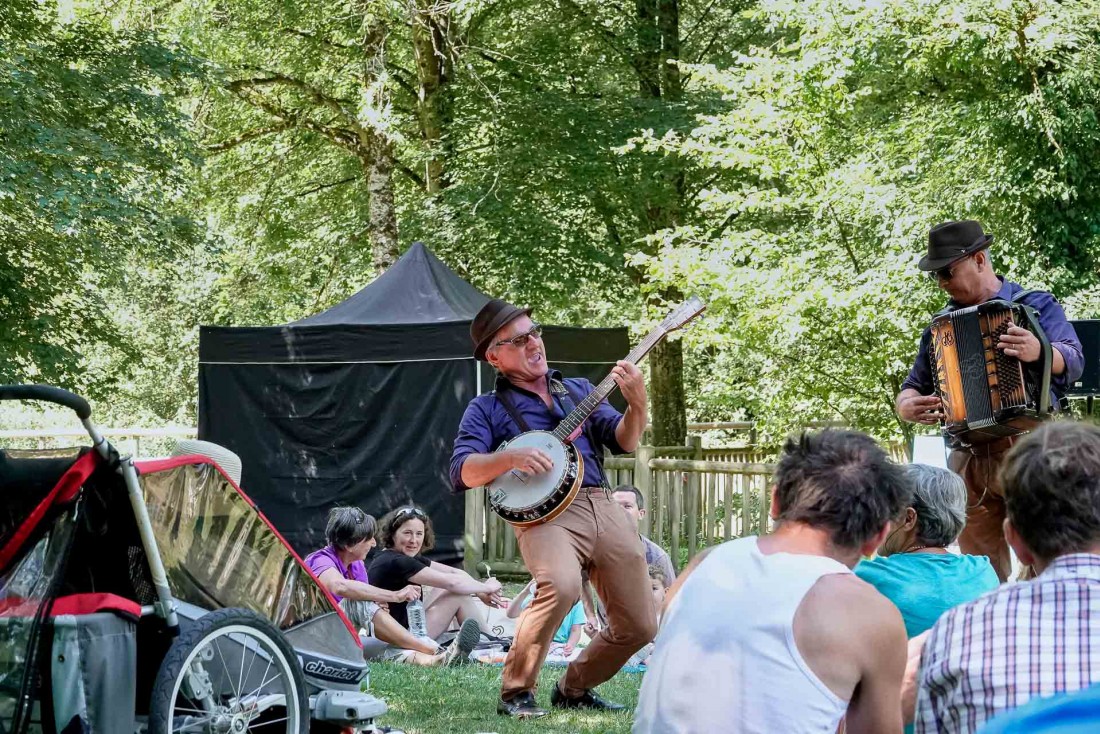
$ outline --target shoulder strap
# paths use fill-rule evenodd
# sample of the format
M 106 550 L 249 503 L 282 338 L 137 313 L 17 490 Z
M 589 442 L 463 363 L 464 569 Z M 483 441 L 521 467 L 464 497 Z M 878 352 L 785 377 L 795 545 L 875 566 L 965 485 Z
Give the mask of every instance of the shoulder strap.
M 493 394 L 501 405 L 524 434 L 531 430 L 528 425 L 514 405 L 510 397 L 506 395 L 506 391 L 494 390 Z
M 1027 296 L 1035 292 L 1035 289 L 1022 289 L 1022 290 L 1013 295 L 1010 300 L 1012 303 L 1020 302 Z

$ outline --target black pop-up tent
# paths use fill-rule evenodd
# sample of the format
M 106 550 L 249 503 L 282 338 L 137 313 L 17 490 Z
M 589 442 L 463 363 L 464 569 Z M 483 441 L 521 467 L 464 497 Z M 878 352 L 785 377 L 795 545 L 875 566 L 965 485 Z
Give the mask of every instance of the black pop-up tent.
M 469 322 L 489 298 L 459 277 L 420 243 L 414 243 L 402 258 L 367 287 L 327 311 L 284 326 L 200 328 L 199 403 L 199 437 L 223 445 L 240 455 L 243 467 L 242 487 L 298 552 L 305 553 L 323 546 L 326 514 L 333 505 L 355 505 L 378 517 L 397 505 L 413 500 L 432 516 L 437 538 L 433 559 L 453 562 L 463 557 L 464 499 L 449 493 L 448 462 L 461 415 L 474 395 L 493 389 L 494 370 L 472 360 Z M 627 329 L 589 329 L 547 326 L 543 334 L 550 363 L 568 376 L 583 376 L 597 383 L 629 349 Z

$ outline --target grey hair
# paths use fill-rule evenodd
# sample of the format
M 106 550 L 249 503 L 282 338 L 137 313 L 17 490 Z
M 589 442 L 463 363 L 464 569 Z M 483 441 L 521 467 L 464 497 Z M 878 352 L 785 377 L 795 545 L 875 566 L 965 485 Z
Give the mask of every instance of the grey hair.
M 911 505 L 917 514 L 916 539 L 921 544 L 933 547 L 944 547 L 955 541 L 964 528 L 966 520 L 967 491 L 962 477 L 952 471 L 922 464 L 913 464 L 906 467 L 913 484 L 913 496 Z

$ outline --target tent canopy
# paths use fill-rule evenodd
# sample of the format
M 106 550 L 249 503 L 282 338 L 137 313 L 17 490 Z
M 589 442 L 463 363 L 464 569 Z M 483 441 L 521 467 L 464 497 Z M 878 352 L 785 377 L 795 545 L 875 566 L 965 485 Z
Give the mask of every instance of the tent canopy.
M 493 370 L 472 360 L 469 324 L 488 297 L 460 278 L 420 243 L 414 243 L 405 255 L 376 280 L 340 304 L 314 316 L 282 326 L 200 328 L 199 437 L 226 446 L 242 457 L 242 488 L 301 554 L 323 546 L 327 510 L 336 505 L 355 505 L 378 517 L 399 504 L 413 501 L 427 510 L 436 528 L 436 560 L 459 561 L 463 552 L 464 502 L 449 493 L 448 463 L 461 414 L 474 395 L 492 389 Z M 592 329 L 547 326 L 543 334 L 550 364 L 568 375 L 599 381 L 630 348 L 626 328 Z

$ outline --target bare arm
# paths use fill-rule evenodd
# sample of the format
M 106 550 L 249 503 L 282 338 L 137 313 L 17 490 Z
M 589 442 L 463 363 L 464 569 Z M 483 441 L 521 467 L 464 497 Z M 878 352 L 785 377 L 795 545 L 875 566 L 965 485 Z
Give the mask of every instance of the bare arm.
M 358 581 L 344 578 L 335 568 L 327 568 L 318 578 L 322 585 L 331 593 L 339 597 L 381 603 L 395 603 L 413 600 L 420 597 L 420 590 L 415 586 L 410 585 L 399 591 L 391 591 Z
M 923 396 L 916 389 L 906 388 L 899 393 L 895 401 L 895 408 L 899 416 L 906 421 L 930 425 L 938 422 L 942 415 L 942 405 L 940 400 L 936 395 Z
M 564 647 L 565 654 L 568 655 L 574 650 L 579 642 L 583 625 L 578 624 L 572 626 L 571 630 Z
M 464 573 L 456 574 L 440 571 L 430 566 L 419 571 L 409 578 L 415 583 L 444 589 L 459 594 L 469 595 L 480 594 L 490 595 L 499 592 L 501 587 L 499 580 L 491 579 L 481 583 Z
M 643 377 L 635 364 L 625 361 L 619 361 L 611 373 L 628 405 L 622 419 L 615 429 L 615 438 L 620 447 L 627 452 L 634 451 L 638 445 L 647 421 L 647 395 Z
M 476 487 L 485 485 L 505 473 L 514 469 L 530 474 L 542 473 L 552 468 L 552 462 L 547 454 L 537 449 L 525 448 L 523 449 L 507 449 L 503 451 L 485 454 L 471 454 L 466 457 L 461 469 L 461 480 L 467 487 Z
M 868 594 L 861 614 L 857 615 L 861 624 L 851 630 L 851 645 L 861 651 L 861 677 L 849 702 L 846 720 L 848 734 L 899 734 L 903 731 L 901 694 L 907 661 L 907 641 L 904 625 L 897 608 L 874 591 L 874 598 Z
M 510 601 L 505 613 L 508 618 L 515 619 L 521 614 L 523 606 L 523 602 L 533 591 L 536 582 L 532 580 Z

